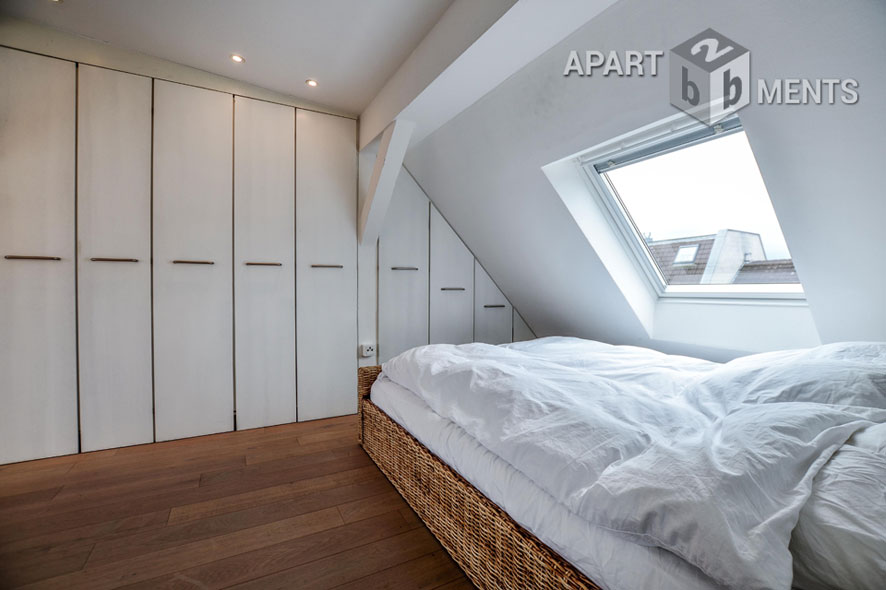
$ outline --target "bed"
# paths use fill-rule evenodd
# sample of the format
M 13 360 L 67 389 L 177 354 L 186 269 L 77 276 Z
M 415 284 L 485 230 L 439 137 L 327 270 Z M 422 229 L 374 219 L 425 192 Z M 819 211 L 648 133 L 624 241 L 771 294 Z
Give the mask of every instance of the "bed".
M 677 365 L 703 380 L 707 389 L 736 382 L 733 373 L 745 376 L 749 368 L 734 367 L 624 347 L 615 347 L 571 339 L 546 339 L 533 344 L 504 346 L 421 347 L 385 365 L 399 383 L 381 374 L 381 366 L 359 369 L 360 434 L 363 447 L 479 588 L 603 588 L 610 590 L 652 587 L 694 589 L 746 586 L 785 587 L 777 573 L 731 579 L 690 552 L 655 542 L 637 542 L 637 538 L 578 517 L 582 505 L 571 505 L 551 487 L 530 477 L 533 469 L 482 437 L 482 432 L 496 430 L 490 422 L 472 434 L 470 420 L 463 429 L 454 418 L 479 395 L 462 398 L 455 415 L 432 396 L 426 400 L 415 393 L 451 369 L 449 377 L 457 376 L 465 366 L 503 358 L 515 368 L 512 376 L 495 364 L 495 384 L 512 377 L 526 380 L 526 370 L 543 371 L 549 362 L 570 364 L 586 350 L 592 351 L 581 362 L 581 371 L 616 380 L 639 380 L 657 386 L 669 398 L 661 373 Z M 861 400 L 866 407 L 850 426 L 843 424 L 841 444 L 861 427 L 886 421 L 880 399 L 886 392 L 886 383 L 863 384 L 872 398 Z M 875 376 L 886 360 L 886 350 L 866 348 L 865 357 Z M 861 566 L 881 567 L 878 541 L 866 548 L 872 554 Z M 802 365 L 811 359 L 763 358 L 760 367 L 790 361 Z M 456 388 L 469 389 L 477 382 L 475 373 L 471 380 L 455 379 Z M 866 587 L 865 575 L 839 573 Z M 423 374 L 415 368 L 423 361 L 433 369 Z M 809 525 L 806 537 L 815 537 L 821 530 Z M 453 389 L 440 399 L 457 398 Z M 617 351 L 619 362 L 614 367 L 610 360 Z M 869 515 L 875 528 L 880 514 Z M 858 375 L 857 357 L 852 366 L 853 375 Z M 606 509 L 617 514 L 617 503 Z M 545 356 L 532 355 L 543 348 Z M 417 378 L 407 387 L 411 375 Z M 857 570 L 858 563 L 846 565 Z
M 594 583 L 524 529 L 456 472 L 438 458 L 369 399 L 371 388 L 381 370 L 380 366 L 359 368 L 360 414 L 360 439 L 364 449 L 453 558 L 479 588 L 557 588 L 581 590 L 600 589 Z

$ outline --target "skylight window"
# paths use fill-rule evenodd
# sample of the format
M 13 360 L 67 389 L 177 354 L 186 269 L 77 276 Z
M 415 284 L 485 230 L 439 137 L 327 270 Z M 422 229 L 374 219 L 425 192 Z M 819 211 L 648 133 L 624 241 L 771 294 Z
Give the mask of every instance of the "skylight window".
M 712 291 L 714 286 L 741 285 L 744 292 L 778 291 L 777 285 L 787 292 L 803 294 L 794 265 L 751 148 L 737 117 L 712 128 L 696 124 L 674 133 L 670 128 L 639 140 L 618 142 L 616 149 L 583 159 L 586 171 L 621 231 L 660 294 Z
M 699 244 L 689 245 L 679 246 L 677 253 L 673 261 L 673 265 L 684 264 L 690 264 L 694 262 L 699 248 Z

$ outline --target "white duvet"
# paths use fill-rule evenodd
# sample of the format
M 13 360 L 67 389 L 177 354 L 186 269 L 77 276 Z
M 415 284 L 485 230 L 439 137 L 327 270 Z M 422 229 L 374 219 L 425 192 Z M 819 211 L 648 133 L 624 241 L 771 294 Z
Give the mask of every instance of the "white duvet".
M 724 585 L 743 588 L 788 589 L 792 582 L 792 559 L 788 548 L 792 531 L 810 495 L 813 479 L 833 454 L 856 433 L 886 421 L 886 345 L 867 344 L 826 346 L 816 349 L 750 357 L 722 365 L 640 349 L 565 338 L 551 338 L 499 347 L 480 344 L 427 346 L 408 351 L 383 365 L 387 377 L 420 396 L 436 413 L 456 423 L 481 444 L 525 474 L 573 513 L 636 543 L 661 547 L 678 555 Z

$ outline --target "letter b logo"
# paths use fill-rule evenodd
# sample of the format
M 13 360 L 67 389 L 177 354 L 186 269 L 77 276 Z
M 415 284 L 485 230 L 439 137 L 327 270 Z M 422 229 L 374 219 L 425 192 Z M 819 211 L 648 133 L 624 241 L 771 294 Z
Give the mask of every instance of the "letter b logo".
M 689 80 L 689 69 L 685 66 L 681 68 L 682 74 L 681 78 L 682 92 L 682 101 L 692 106 L 698 106 L 700 99 L 698 86 L 693 82 Z
M 670 55 L 670 99 L 672 104 L 708 125 L 712 125 L 750 103 L 750 52 L 746 49 L 710 28 L 672 49 Z

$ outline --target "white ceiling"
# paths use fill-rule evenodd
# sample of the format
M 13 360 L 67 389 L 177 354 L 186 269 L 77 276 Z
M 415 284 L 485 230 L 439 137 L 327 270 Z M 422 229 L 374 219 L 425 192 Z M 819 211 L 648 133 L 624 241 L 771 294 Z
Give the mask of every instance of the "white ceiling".
M 452 0 L 66 0 L 60 4 L 49 0 L 5 0 L 0 3 L 0 12 L 91 38 L 253 84 L 358 115 L 451 4 Z M 230 60 L 231 53 L 243 54 L 247 61 L 238 65 Z M 319 80 L 318 88 L 308 88 L 304 82 L 308 77 Z

